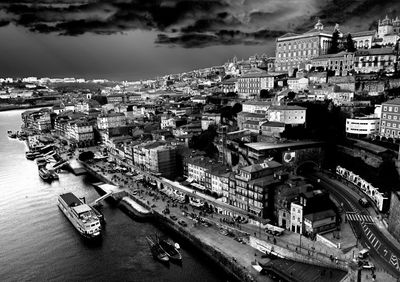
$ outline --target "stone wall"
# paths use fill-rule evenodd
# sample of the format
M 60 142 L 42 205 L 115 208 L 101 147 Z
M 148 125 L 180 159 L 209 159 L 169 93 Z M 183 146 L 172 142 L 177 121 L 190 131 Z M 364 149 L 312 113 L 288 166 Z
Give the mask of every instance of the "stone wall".
M 400 196 L 399 192 L 393 192 L 391 196 L 391 201 L 388 222 L 388 230 L 400 243 Z

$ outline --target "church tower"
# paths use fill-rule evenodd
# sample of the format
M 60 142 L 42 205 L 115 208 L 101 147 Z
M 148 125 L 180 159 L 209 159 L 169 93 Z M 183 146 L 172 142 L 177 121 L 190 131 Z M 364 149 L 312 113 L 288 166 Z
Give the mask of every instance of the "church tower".
M 378 37 L 383 38 L 385 35 L 393 33 L 393 23 L 391 19 L 390 20 L 386 14 L 385 20 L 384 18 L 383 20 L 378 22 Z

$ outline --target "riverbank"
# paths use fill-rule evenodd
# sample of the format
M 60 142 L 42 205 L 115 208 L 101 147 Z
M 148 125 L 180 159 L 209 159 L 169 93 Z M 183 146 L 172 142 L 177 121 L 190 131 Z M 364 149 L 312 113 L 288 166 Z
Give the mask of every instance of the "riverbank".
M 10 111 L 15 110 L 23 110 L 34 109 L 38 108 L 51 107 L 55 105 L 56 103 L 57 102 L 52 102 L 50 103 L 45 103 L 37 105 L 16 105 L 0 106 L 0 112 Z
M 217 265 L 236 280 L 243 281 L 265 281 L 266 277 L 257 272 L 252 265 L 257 262 L 261 265 L 268 265 L 272 260 L 264 254 L 271 253 L 302 264 L 302 272 L 311 273 L 316 266 L 333 272 L 335 278 L 345 275 L 347 269 L 344 264 L 351 252 L 345 258 L 339 249 L 331 250 L 328 254 L 318 241 L 313 243 L 315 247 L 313 256 L 307 255 L 309 241 L 303 237 L 303 247 L 298 249 L 296 234 L 287 234 L 283 237 L 270 237 L 257 227 L 246 224 L 234 226 L 229 226 L 223 220 L 223 215 L 215 213 L 208 214 L 187 204 L 179 204 L 156 188 L 150 185 L 142 184 L 121 173 L 110 173 L 106 163 L 99 162 L 85 165 L 89 173 L 119 187 L 118 189 L 130 191 L 135 191 L 137 197 L 151 205 L 157 225 L 174 232 L 176 236 L 189 243 L 190 247 L 204 254 Z M 339 256 L 338 262 L 332 264 L 329 258 L 329 253 Z M 179 220 L 184 221 L 187 226 L 178 225 Z M 229 230 L 228 234 L 221 232 L 221 228 Z

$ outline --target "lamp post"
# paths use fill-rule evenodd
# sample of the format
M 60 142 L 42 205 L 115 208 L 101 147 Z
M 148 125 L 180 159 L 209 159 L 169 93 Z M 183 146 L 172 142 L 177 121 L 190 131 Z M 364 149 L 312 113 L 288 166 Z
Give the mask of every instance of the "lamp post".
M 395 76 L 397 79 L 398 73 L 398 64 L 399 50 L 399 46 L 400 38 L 396 40 L 396 44 L 395 47 L 396 51 L 395 66 Z

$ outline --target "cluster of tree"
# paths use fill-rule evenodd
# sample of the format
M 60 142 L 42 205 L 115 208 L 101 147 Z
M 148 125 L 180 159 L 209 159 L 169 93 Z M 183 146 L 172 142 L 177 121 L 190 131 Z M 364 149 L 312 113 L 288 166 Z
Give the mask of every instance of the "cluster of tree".
M 214 140 L 217 135 L 217 127 L 214 125 L 210 125 L 207 130 L 203 131 L 200 135 L 196 136 L 193 136 L 189 147 L 193 149 L 204 151 L 208 157 L 213 158 L 217 156 L 218 152 L 218 150 L 213 143 Z
M 91 151 L 87 151 L 80 153 L 78 158 L 79 160 L 84 162 L 87 161 L 92 160 L 94 157 L 94 153 Z
M 356 50 L 351 34 L 349 33 L 344 40 L 341 40 L 339 31 L 336 28 L 335 30 L 332 34 L 332 38 L 330 47 L 328 51 L 329 54 L 334 54 L 338 53 L 342 51 L 355 52 Z

